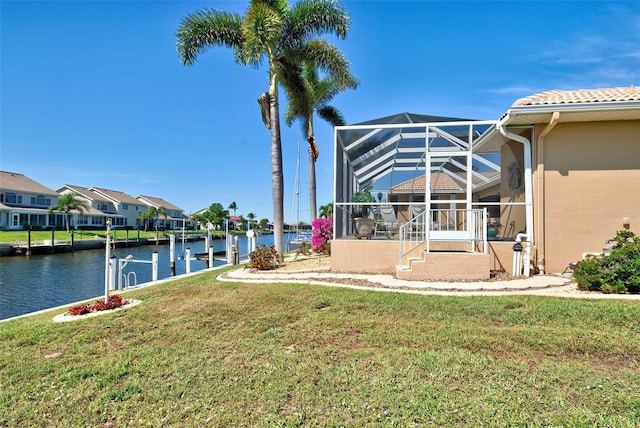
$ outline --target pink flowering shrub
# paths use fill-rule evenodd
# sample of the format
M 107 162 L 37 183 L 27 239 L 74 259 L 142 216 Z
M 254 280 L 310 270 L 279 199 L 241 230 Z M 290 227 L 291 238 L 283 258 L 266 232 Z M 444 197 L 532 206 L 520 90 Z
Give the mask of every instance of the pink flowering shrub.
M 313 230 L 312 231 L 312 244 L 314 251 L 322 253 L 325 252 L 330 253 L 330 240 L 332 239 L 333 231 L 333 217 L 328 218 L 316 218 L 312 223 Z

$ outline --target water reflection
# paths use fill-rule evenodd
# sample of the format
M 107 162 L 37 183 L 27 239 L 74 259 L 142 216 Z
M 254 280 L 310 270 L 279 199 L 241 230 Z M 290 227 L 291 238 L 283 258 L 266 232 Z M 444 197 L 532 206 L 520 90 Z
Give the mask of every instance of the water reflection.
M 86 250 L 52 255 L 0 257 L 0 319 L 6 318 L 104 295 L 104 274 L 105 250 Z M 121 260 L 129 254 L 140 260 L 151 260 L 153 251 L 158 251 L 159 257 L 158 279 L 170 277 L 170 258 L 168 245 L 119 248 L 111 253 Z M 192 255 L 206 252 L 203 241 L 188 242 L 183 247 L 180 242 L 176 242 L 176 275 L 186 273 L 186 261 L 179 258 L 184 252 L 184 248 L 190 248 Z M 151 263 L 129 263 L 124 270 L 125 274 L 132 271 L 136 274 L 138 284 L 150 282 L 152 277 Z M 191 260 L 191 272 L 207 268 L 205 261 Z M 271 245 L 273 238 L 270 234 L 258 237 L 258 244 Z M 240 253 L 247 254 L 247 239 L 243 237 L 239 239 Z M 213 240 L 214 251 L 224 251 L 224 240 Z M 215 261 L 216 267 L 224 262 Z

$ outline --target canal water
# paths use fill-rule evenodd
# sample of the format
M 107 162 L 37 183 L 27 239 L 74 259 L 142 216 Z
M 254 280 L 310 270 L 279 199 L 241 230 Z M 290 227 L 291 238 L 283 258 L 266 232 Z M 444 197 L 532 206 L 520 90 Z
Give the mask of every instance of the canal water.
M 86 250 L 48 255 L 0 257 L 0 320 L 40 310 L 67 304 L 82 300 L 104 296 L 104 287 L 105 249 L 99 250 Z M 136 260 L 151 260 L 153 251 L 159 252 L 158 280 L 170 277 L 170 245 L 147 245 L 138 247 L 118 248 L 111 253 L 120 260 L 131 254 Z M 177 236 L 175 248 L 176 275 L 184 274 L 186 270 L 186 260 L 179 260 L 184 248 L 190 248 L 191 254 L 208 252 L 203 241 L 185 242 L 184 247 Z M 152 268 L 150 263 L 129 263 L 122 273 L 135 272 L 138 285 L 152 281 Z M 263 235 L 258 237 L 256 244 L 270 246 L 273 242 L 273 235 Z M 206 262 L 191 260 L 191 272 L 195 272 L 206 268 Z M 213 248 L 216 253 L 225 250 L 225 240 L 213 240 Z M 239 237 L 239 249 L 241 254 L 247 254 L 247 237 Z M 222 265 L 225 261 L 215 261 L 214 266 Z M 133 276 L 129 276 L 133 283 Z

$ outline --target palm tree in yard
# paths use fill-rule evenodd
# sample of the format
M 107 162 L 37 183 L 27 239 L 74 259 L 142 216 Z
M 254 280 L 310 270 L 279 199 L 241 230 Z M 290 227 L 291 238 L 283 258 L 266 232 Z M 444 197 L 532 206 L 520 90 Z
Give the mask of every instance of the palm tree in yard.
M 256 217 L 256 215 L 252 212 L 251 212 L 247 214 L 247 217 L 249 221 L 248 228 L 246 229 L 251 229 L 251 225 L 255 219 Z
M 67 233 L 70 233 L 70 219 L 71 211 L 75 210 L 80 212 L 89 211 L 90 207 L 89 203 L 85 200 L 79 197 L 79 195 L 75 193 L 65 193 L 60 196 L 56 205 L 50 207 L 49 211 L 52 215 L 55 212 L 63 212 L 64 214 L 65 225 Z
M 284 222 L 283 207 L 284 193 L 278 93 L 278 86 L 284 81 L 292 81 L 301 73 L 301 65 L 304 60 L 312 60 L 321 70 L 325 70 L 342 82 L 347 77 L 343 71 L 335 67 L 336 48 L 328 42 L 315 38 L 323 34 L 332 34 L 344 40 L 350 25 L 350 19 L 345 9 L 336 0 L 302 0 L 291 7 L 286 0 L 251 0 L 244 16 L 228 12 L 207 9 L 187 15 L 181 22 L 177 32 L 177 50 L 183 65 L 193 65 L 199 55 L 207 49 L 218 46 L 231 48 L 234 52 L 235 61 L 239 64 L 255 68 L 266 62 L 268 67 L 269 89 L 258 98 L 262 117 L 266 127 L 271 130 L 271 156 L 274 241 L 277 252 L 283 254 L 283 236 Z
M 159 220 L 158 222 L 160 216 L 164 217 L 166 221 L 167 216 L 166 214 L 166 210 L 163 206 L 157 207 L 153 207 L 153 206 L 148 209 L 148 216 L 153 219 L 155 224 L 156 238 L 156 245 L 158 244 L 159 226 Z
M 228 210 L 229 209 L 234 211 L 234 216 L 236 216 L 237 205 L 235 201 L 234 201 L 228 206 Z
M 301 120 L 304 136 L 308 143 L 308 165 L 309 174 L 308 183 L 310 207 L 310 212 L 313 220 L 318 212 L 316 206 L 316 182 L 315 163 L 319 155 L 314 133 L 314 124 L 313 120 L 314 112 L 320 117 L 333 126 L 340 126 L 346 124 L 342 113 L 336 108 L 328 104 L 338 93 L 349 88 L 354 89 L 359 85 L 357 79 L 349 74 L 348 67 L 345 71 L 349 77 L 345 80 L 339 80 L 330 75 L 324 78 L 320 78 L 317 68 L 310 62 L 304 62 L 302 70 L 302 78 L 291 82 L 291 85 L 285 84 L 289 101 L 285 115 L 285 121 L 289 127 L 297 119 Z M 335 59 L 348 66 L 347 60 L 340 56 Z

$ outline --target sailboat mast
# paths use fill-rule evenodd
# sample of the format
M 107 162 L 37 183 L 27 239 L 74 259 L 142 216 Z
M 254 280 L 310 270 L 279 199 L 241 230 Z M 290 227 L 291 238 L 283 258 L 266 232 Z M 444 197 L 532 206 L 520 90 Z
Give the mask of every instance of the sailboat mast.
M 300 142 L 298 139 L 298 151 L 297 155 L 296 174 L 296 194 L 297 204 L 296 227 L 296 236 L 299 237 L 299 231 L 300 217 L 299 219 L 300 211 L 300 194 L 299 196 L 300 190 Z

